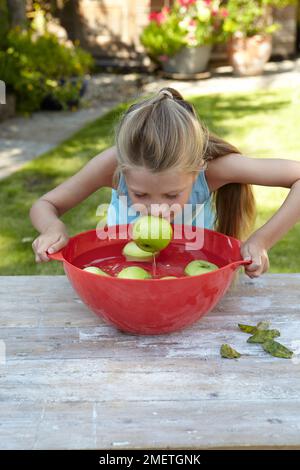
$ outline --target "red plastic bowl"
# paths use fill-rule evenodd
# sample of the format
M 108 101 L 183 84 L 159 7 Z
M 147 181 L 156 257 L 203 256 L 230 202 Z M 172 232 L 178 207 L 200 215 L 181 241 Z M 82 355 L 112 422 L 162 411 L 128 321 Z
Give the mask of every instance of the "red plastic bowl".
M 236 239 L 208 229 L 194 228 L 195 233 L 201 229 L 203 237 L 203 247 L 197 250 L 189 250 L 185 247 L 193 240 L 184 238 L 174 240 L 158 255 L 156 263 L 156 277 L 152 279 L 140 280 L 118 278 L 113 276 L 124 267 L 130 265 L 142 266 L 151 272 L 153 263 L 127 262 L 121 253 L 123 247 L 129 240 L 128 234 L 122 239 L 119 235 L 127 232 L 128 225 L 116 226 L 117 238 L 101 240 L 95 230 L 86 231 L 71 238 L 66 246 L 60 251 L 53 254 L 48 254 L 49 258 L 62 261 L 65 272 L 73 287 L 87 307 L 107 322 L 126 332 L 141 334 L 161 334 L 178 330 L 190 325 L 212 310 L 228 289 L 238 268 L 252 262 L 241 259 L 240 242 Z M 205 259 L 218 265 L 219 269 L 208 273 L 190 277 L 184 275 L 183 269 L 193 259 Z M 89 265 L 95 265 L 110 273 L 112 277 L 101 276 L 90 273 L 81 269 Z M 174 274 L 179 278 L 162 280 L 157 277 Z

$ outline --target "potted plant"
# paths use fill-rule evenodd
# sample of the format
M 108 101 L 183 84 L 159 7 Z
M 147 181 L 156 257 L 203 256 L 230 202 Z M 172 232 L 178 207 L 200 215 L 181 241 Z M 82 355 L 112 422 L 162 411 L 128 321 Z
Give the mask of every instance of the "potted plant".
M 60 43 L 57 37 L 52 32 L 34 36 L 32 30 L 22 31 L 17 27 L 10 30 L 5 39 L 5 43 L 0 46 L 0 76 L 8 88 L 15 93 L 17 111 L 28 113 L 42 109 L 72 109 L 78 106 L 80 99 L 85 92 L 86 82 L 84 75 L 93 64 L 92 56 L 77 45 L 70 47 Z
M 159 12 L 152 12 L 149 16 L 149 24 L 144 29 L 140 37 L 141 42 L 144 46 L 146 51 L 151 59 L 162 67 L 164 71 L 170 73 L 193 74 L 205 71 L 209 60 L 212 47 L 213 44 L 219 41 L 220 37 L 218 33 L 223 20 L 227 15 L 227 8 L 220 6 L 221 1 L 217 0 L 175 0 L 171 8 L 164 7 Z
M 228 52 L 229 60 L 233 68 L 234 74 L 241 76 L 258 75 L 263 72 L 265 63 L 270 59 L 272 48 L 272 34 L 281 27 L 279 23 L 274 23 L 272 12 L 273 7 L 283 8 L 290 4 L 296 0 L 227 0 L 226 4 L 228 15 L 224 20 L 222 25 L 224 34 L 228 39 Z

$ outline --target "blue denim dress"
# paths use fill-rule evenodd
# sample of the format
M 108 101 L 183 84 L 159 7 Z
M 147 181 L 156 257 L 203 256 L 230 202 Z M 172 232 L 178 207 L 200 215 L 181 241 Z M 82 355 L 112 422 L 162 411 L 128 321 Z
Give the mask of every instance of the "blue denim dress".
M 188 200 L 189 208 L 183 217 L 182 213 L 174 218 L 174 223 L 183 223 L 187 225 L 197 226 L 214 230 L 215 217 L 215 213 L 212 202 L 212 193 L 210 193 L 205 176 L 205 170 L 200 170 L 200 171 L 194 183 Z M 112 189 L 111 200 L 107 212 L 107 218 L 106 222 L 108 226 L 119 225 L 133 222 L 140 214 L 138 213 L 130 214 L 130 208 L 132 202 L 129 196 L 125 179 L 123 175 L 121 174 L 118 186 L 118 190 Z M 120 200 L 119 195 L 127 195 L 127 206 Z

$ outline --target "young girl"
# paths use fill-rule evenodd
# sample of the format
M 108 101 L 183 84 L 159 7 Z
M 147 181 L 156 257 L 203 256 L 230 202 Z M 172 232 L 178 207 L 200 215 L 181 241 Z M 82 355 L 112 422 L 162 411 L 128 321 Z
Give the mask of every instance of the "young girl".
M 58 218 L 82 201 L 95 191 L 104 186 L 113 187 L 111 202 L 108 211 L 107 224 L 123 223 L 122 216 L 125 211 L 118 212 L 118 204 L 121 193 L 127 196 L 126 214 L 132 204 L 142 203 L 148 211 L 155 204 L 163 204 L 166 209 L 175 203 L 182 208 L 188 203 L 204 207 L 204 227 L 213 229 L 241 240 L 241 254 L 244 259 L 251 259 L 252 263 L 245 267 L 245 273 L 252 279 L 269 270 L 269 263 L 267 251 L 291 229 L 300 218 L 300 162 L 275 158 L 259 159 L 243 156 L 237 148 L 208 131 L 200 120 L 193 106 L 182 98 L 180 93 L 172 88 L 163 88 L 153 98 L 147 99 L 130 106 L 121 119 L 116 129 L 116 146 L 109 148 L 93 158 L 76 174 L 38 199 L 30 209 L 31 221 L 40 234 L 32 244 L 37 263 L 49 261 L 47 254 L 58 251 L 69 242 L 65 224 Z M 255 203 L 251 184 L 291 188 L 286 200 L 268 222 L 250 235 L 255 219 Z M 117 210 L 117 220 L 112 219 L 112 208 Z M 191 224 L 197 224 L 199 220 L 196 215 Z M 130 215 L 127 222 L 132 221 Z

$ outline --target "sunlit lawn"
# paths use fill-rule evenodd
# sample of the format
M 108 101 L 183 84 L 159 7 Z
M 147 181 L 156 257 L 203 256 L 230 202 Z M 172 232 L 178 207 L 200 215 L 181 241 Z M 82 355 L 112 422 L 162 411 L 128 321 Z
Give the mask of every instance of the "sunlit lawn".
M 38 234 L 31 224 L 28 214 L 32 203 L 39 197 L 75 173 L 91 158 L 113 143 L 113 127 L 123 109 L 129 105 L 124 104 L 86 127 L 58 147 L 27 164 L 19 171 L 0 182 L 0 218 L 1 222 L 0 241 L 0 274 L 4 275 L 19 274 L 64 274 L 61 263 L 54 261 L 41 264 L 35 264 L 31 243 Z M 257 157 L 274 157 L 300 160 L 299 124 L 300 120 L 300 96 L 290 90 L 271 91 L 245 94 L 228 94 L 194 97 L 190 99 L 196 106 L 200 115 L 211 129 L 240 148 L 247 155 Z M 95 210 L 101 202 L 110 202 L 110 188 L 101 188 L 77 207 L 65 214 L 62 219 L 67 225 L 70 236 L 89 229 L 95 228 L 99 220 Z M 270 272 L 300 272 L 300 222 L 288 234 L 269 251 L 271 265 Z M 257 227 L 263 224 L 280 206 L 288 193 L 287 189 L 255 186 L 255 193 L 257 198 L 258 212 Z

